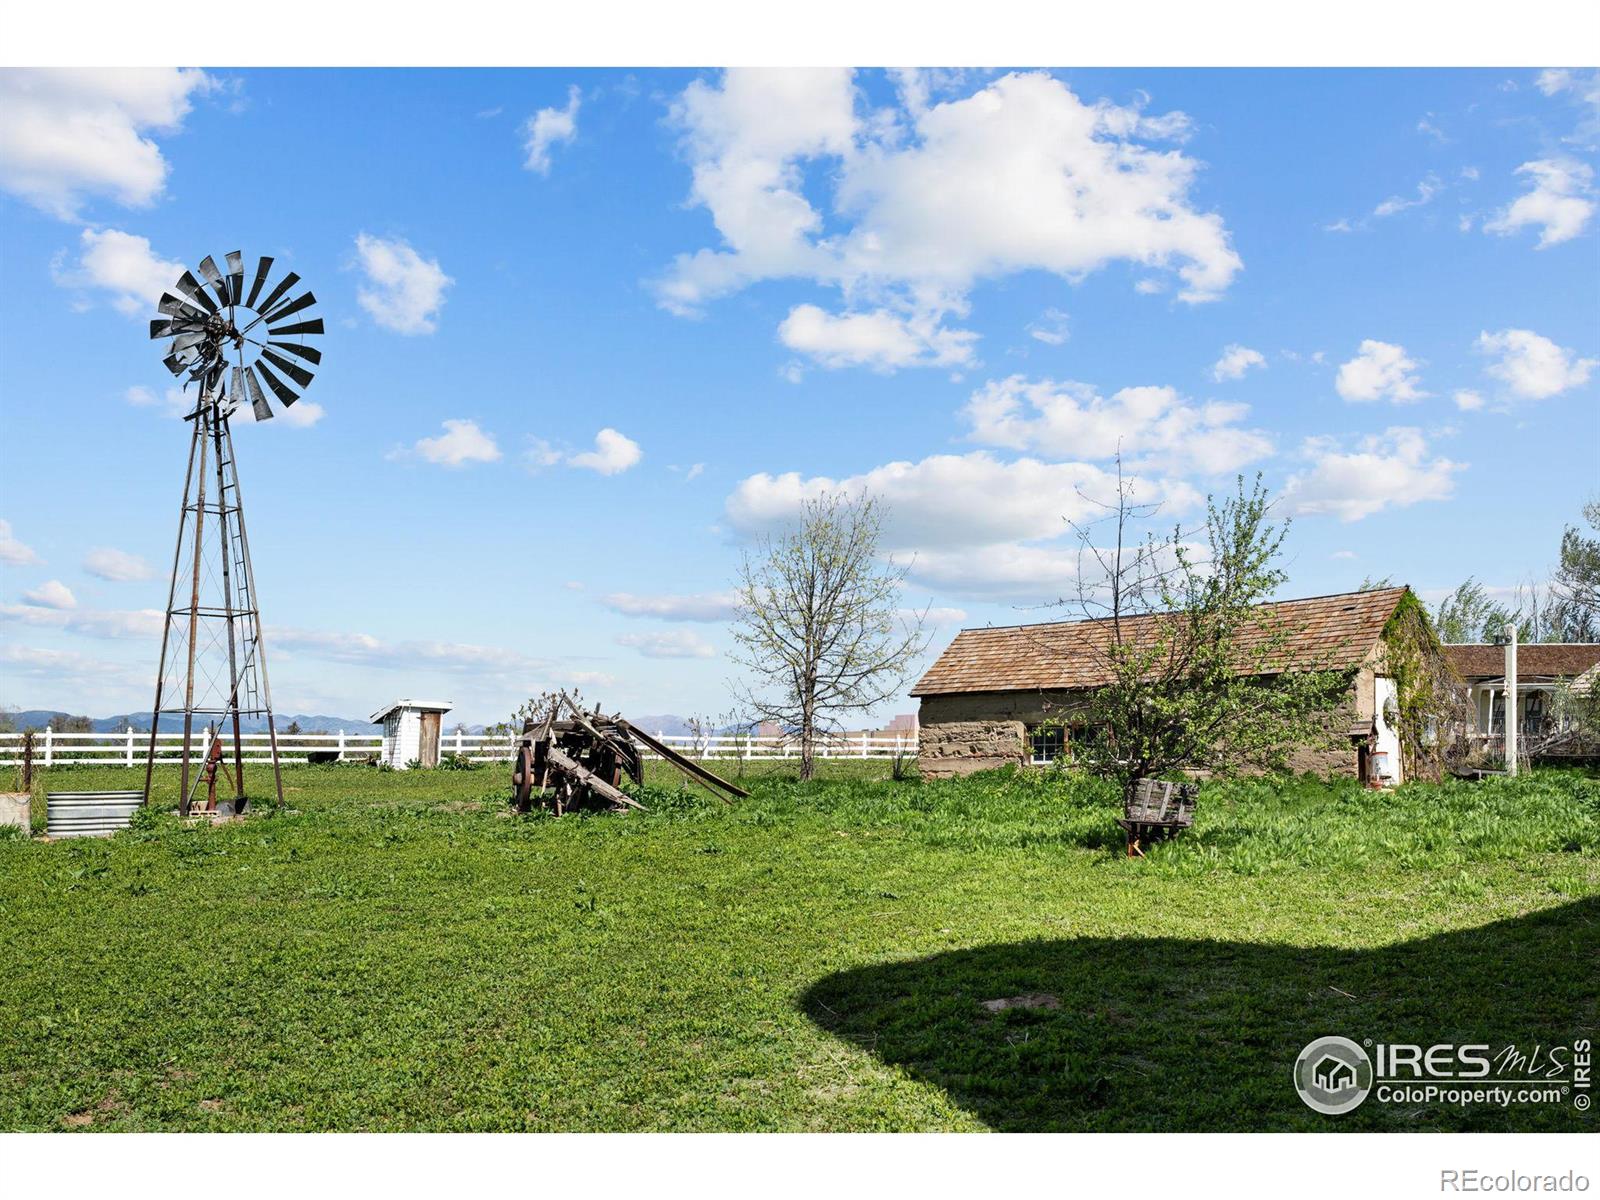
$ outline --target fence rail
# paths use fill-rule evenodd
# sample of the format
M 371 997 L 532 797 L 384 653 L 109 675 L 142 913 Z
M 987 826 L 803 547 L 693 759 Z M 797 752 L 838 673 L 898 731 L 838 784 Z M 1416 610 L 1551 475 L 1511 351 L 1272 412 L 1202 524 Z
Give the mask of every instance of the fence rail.
M 66 733 L 46 729 L 33 735 L 33 760 L 36 767 L 79 765 L 142 765 L 150 743 L 150 732 Z M 799 743 L 792 738 L 733 735 L 656 735 L 657 740 L 690 757 L 707 759 L 782 760 L 799 757 Z M 312 755 L 330 755 L 330 761 L 361 761 L 381 754 L 382 735 L 339 733 L 278 733 L 279 760 L 284 763 L 306 763 Z M 825 758 L 887 759 L 917 755 L 918 742 L 915 734 L 893 735 L 858 733 L 829 736 L 819 744 L 817 754 Z M 449 733 L 440 736 L 440 752 L 476 762 L 504 762 L 512 759 L 516 739 L 501 735 Z M 240 736 L 244 762 L 270 762 L 271 739 L 267 733 L 247 733 Z M 178 762 L 182 757 L 183 733 L 163 732 L 156 735 L 156 762 Z M 24 733 L 0 733 L 0 766 L 22 763 Z M 190 739 L 190 759 L 203 757 L 210 743 L 210 728 L 194 729 Z M 231 754 L 231 733 L 223 732 L 224 752 Z

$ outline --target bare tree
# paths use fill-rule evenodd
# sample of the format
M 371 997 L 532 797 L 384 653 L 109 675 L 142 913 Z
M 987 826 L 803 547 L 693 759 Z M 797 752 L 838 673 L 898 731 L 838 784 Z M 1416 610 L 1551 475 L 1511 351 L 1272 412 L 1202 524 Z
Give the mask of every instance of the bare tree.
M 868 710 L 896 695 L 929 642 L 923 631 L 925 613 L 906 615 L 898 605 L 907 568 L 879 555 L 885 511 L 880 501 L 864 493 L 858 496 L 826 495 L 803 503 L 797 530 L 764 539 L 755 553 L 743 556 L 737 589 L 739 611 L 731 633 L 739 648 L 731 657 L 749 672 L 749 682 L 732 684 L 743 709 L 760 719 L 776 722 L 799 739 L 801 779 L 812 778 L 818 739 L 837 729 L 840 715 Z

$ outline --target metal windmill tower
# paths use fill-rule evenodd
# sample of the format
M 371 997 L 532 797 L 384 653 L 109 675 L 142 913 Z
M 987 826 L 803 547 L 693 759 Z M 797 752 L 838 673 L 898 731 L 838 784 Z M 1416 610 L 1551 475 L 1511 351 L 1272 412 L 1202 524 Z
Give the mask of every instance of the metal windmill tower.
M 261 257 L 248 287 L 240 252 L 226 254 L 226 274 L 208 256 L 198 264 L 199 279 L 187 270 L 157 306 L 163 316 L 150 322 L 151 339 L 172 339 L 164 363 L 172 374 L 197 387 L 197 405 L 185 418 L 193 427 L 151 725 L 144 794 L 149 803 L 161 716 L 182 715 L 184 736 L 179 809 L 187 815 L 202 780 L 207 784 L 207 808 L 216 806 L 216 775 L 230 776 L 236 812 L 246 805 L 240 723 L 243 717 L 266 717 L 276 795 L 282 803 L 282 782 L 258 605 L 229 418 L 245 402 L 258 422 L 274 416 L 262 384 L 287 408 L 310 383 L 321 354 L 304 339 L 324 332 L 323 321 L 303 315 L 316 302 L 312 292 L 290 296 L 300 277 L 292 272 L 268 288 L 273 259 Z M 198 770 L 192 770 L 190 746 L 197 716 L 212 730 Z

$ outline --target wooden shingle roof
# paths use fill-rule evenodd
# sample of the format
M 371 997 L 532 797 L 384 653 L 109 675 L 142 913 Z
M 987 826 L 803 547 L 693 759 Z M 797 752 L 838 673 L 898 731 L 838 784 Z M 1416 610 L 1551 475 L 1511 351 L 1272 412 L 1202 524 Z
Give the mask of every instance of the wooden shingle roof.
M 1544 676 L 1574 678 L 1600 663 L 1600 643 L 1527 643 L 1518 646 L 1518 677 Z M 1443 647 L 1444 655 L 1457 672 L 1465 679 L 1503 676 L 1505 672 L 1505 647 L 1492 644 L 1448 644 Z
M 1109 682 L 1102 656 L 1111 635 L 1109 620 L 1081 621 L 962 630 L 911 691 L 912 696 L 1001 691 L 1092 688 Z M 1272 670 L 1293 670 L 1299 667 L 1349 668 L 1361 664 L 1376 645 L 1385 626 L 1407 589 L 1402 587 L 1277 602 L 1259 606 L 1270 624 L 1286 633 L 1283 659 Z M 1165 614 L 1123 619 L 1124 637 L 1135 643 L 1156 637 Z

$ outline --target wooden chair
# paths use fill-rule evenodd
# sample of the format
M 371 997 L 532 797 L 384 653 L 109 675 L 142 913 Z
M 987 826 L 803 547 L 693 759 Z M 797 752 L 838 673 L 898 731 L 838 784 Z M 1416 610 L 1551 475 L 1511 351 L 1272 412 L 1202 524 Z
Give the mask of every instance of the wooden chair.
M 1143 857 L 1143 845 L 1170 837 L 1193 824 L 1198 788 L 1198 784 L 1141 779 L 1129 788 L 1125 798 L 1124 815 L 1118 822 L 1127 834 L 1127 857 Z

